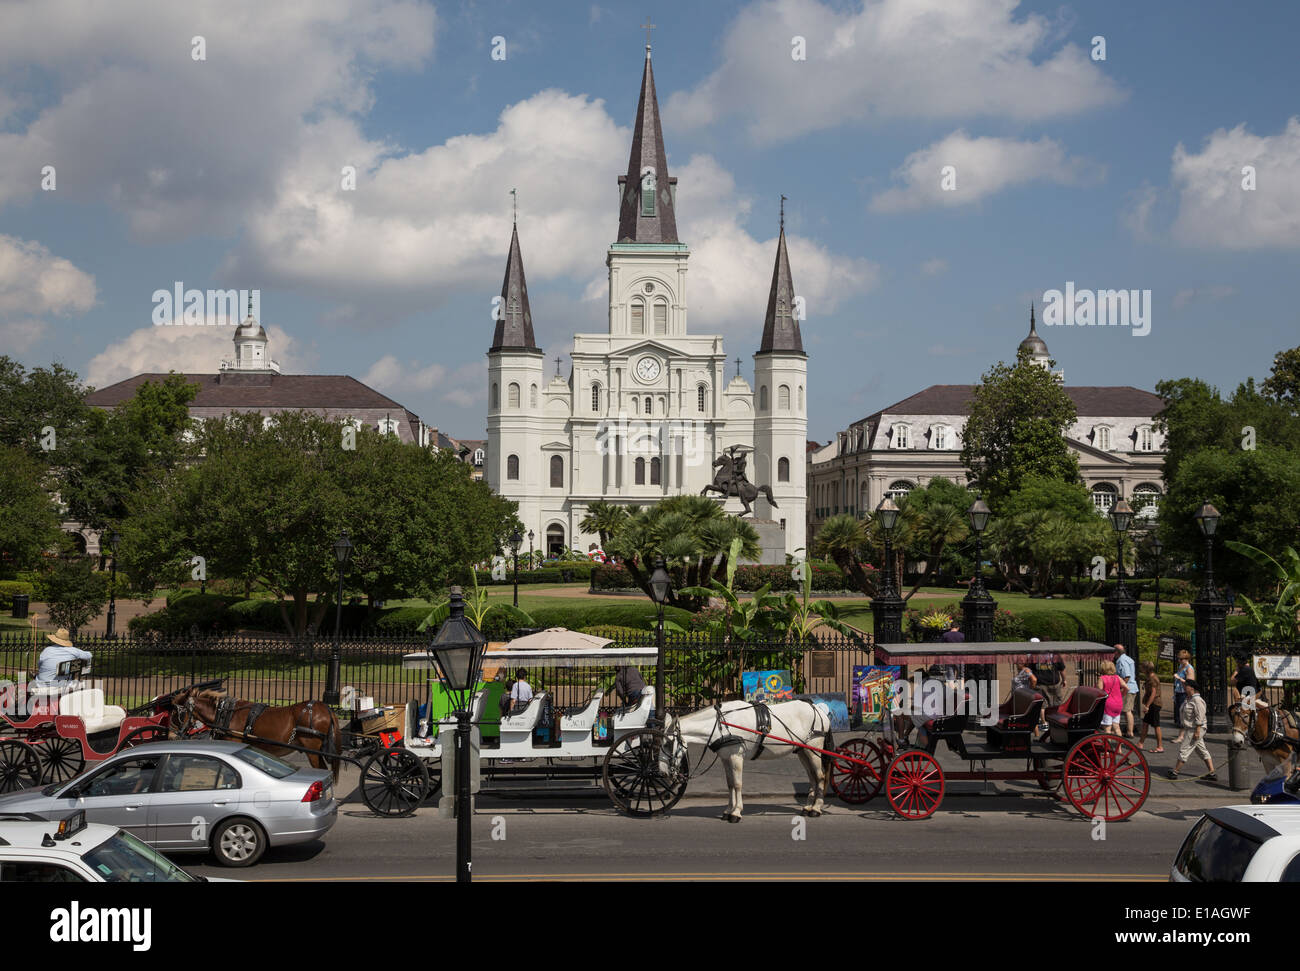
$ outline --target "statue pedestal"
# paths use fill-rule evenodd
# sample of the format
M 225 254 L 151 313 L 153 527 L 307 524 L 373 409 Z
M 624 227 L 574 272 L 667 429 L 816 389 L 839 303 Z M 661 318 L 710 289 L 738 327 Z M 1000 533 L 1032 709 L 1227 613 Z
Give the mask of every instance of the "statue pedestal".
M 761 552 L 758 562 L 761 565 L 784 565 L 786 561 L 786 540 L 785 531 L 777 521 L 764 519 L 746 518 L 746 521 L 753 525 L 759 536 Z

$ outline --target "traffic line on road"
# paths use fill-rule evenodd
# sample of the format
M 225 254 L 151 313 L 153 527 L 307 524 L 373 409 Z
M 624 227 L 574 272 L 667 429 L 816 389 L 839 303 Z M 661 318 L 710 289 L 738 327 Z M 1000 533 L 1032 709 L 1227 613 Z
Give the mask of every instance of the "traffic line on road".
M 1124 882 L 1165 882 L 1169 876 L 1164 873 L 1090 874 L 1063 879 L 1060 873 L 972 872 L 926 872 L 910 873 L 861 871 L 819 871 L 801 872 L 779 871 L 706 871 L 674 873 L 619 873 L 479 874 L 474 877 L 475 882 L 591 882 L 774 881 L 802 881 L 836 879 L 860 881 L 975 882 L 1062 882 L 1097 883 Z M 305 880 L 294 878 L 275 878 L 250 882 L 449 882 L 455 877 L 445 874 L 430 875 L 390 875 L 315 877 Z

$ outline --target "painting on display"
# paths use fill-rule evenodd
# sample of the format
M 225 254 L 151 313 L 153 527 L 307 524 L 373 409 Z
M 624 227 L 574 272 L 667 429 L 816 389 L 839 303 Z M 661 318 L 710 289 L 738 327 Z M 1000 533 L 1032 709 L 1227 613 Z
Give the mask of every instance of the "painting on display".
M 852 667 L 852 692 L 851 706 L 855 714 L 861 718 L 861 727 L 868 729 L 879 727 L 883 716 L 891 707 L 893 698 L 893 684 L 901 675 L 901 667 L 896 665 L 869 665 Z
M 742 685 L 743 697 L 747 701 L 770 704 L 794 699 L 794 693 L 791 672 L 787 670 L 768 670 L 764 671 L 742 672 Z
M 806 700 L 826 711 L 831 720 L 830 731 L 848 731 L 851 727 L 849 708 L 844 693 L 840 692 L 828 692 L 826 693 L 802 694 L 795 695 L 795 699 Z

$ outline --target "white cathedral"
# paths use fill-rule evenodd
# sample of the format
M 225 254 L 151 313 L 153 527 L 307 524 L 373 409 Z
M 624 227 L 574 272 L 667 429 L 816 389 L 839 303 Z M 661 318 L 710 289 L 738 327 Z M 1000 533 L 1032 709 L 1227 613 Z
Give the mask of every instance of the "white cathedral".
M 608 333 L 575 334 L 570 376 L 546 378 L 544 356 L 535 340 L 517 228 L 513 231 L 489 363 L 487 481 L 497 493 L 518 503 L 520 520 L 548 554 L 566 546 L 583 552 L 599 538 L 581 532 L 579 525 L 593 501 L 645 506 L 670 495 L 700 492 L 714 480 L 714 460 L 735 446 L 746 453 L 749 482 L 771 488 L 773 503 L 760 495 L 753 508 L 769 553 L 794 554 L 805 546 L 806 506 L 807 357 L 802 342 L 782 222 L 759 350 L 754 355 L 754 387 L 739 374 L 739 358 L 730 379 L 721 335 L 687 333 L 688 246 L 678 239 L 675 214 L 677 179 L 669 177 L 648 45 L 627 174 L 618 178 L 620 202 L 618 237 L 608 250 L 609 290 Z M 725 510 L 740 513 L 740 500 L 729 498 Z

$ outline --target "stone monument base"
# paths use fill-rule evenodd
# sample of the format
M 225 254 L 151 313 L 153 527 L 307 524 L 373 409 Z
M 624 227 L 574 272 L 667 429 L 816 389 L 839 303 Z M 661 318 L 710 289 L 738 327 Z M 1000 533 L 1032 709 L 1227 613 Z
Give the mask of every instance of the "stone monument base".
M 758 533 L 761 553 L 757 563 L 761 565 L 784 565 L 786 561 L 786 542 L 785 531 L 777 521 L 764 519 L 746 518 Z

